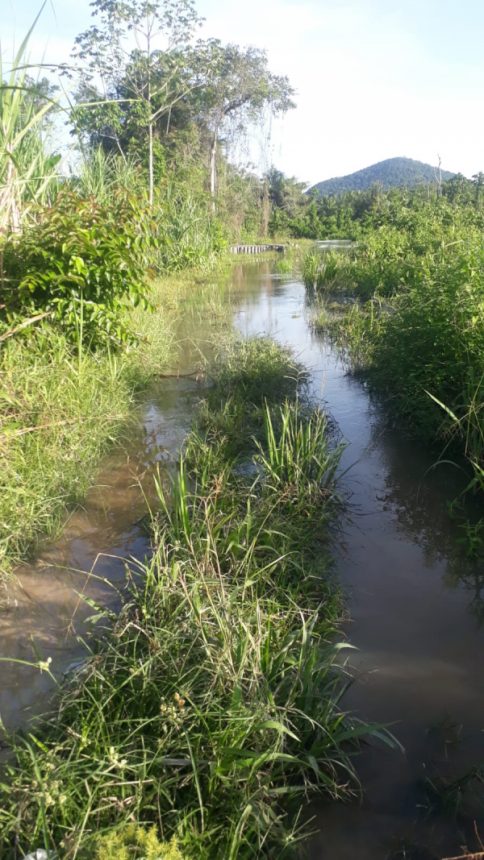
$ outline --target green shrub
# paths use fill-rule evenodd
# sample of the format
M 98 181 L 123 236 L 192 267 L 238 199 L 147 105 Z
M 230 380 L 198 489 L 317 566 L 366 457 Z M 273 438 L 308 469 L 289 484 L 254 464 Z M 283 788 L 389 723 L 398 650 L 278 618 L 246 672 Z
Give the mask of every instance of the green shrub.
M 19 235 L 9 235 L 2 248 L 1 284 L 5 305 L 1 312 L 5 321 L 11 324 L 16 317 L 47 312 L 71 341 L 94 347 L 105 341 L 118 342 L 128 339 L 128 332 L 121 319 L 121 310 L 126 303 L 136 304 L 146 301 L 147 289 L 144 273 L 148 249 L 155 242 L 150 237 L 149 222 L 145 212 L 133 201 L 121 198 L 113 200 L 109 206 L 99 204 L 93 199 L 81 199 L 72 193 L 66 192 L 59 196 L 53 206 L 39 211 L 37 222 Z

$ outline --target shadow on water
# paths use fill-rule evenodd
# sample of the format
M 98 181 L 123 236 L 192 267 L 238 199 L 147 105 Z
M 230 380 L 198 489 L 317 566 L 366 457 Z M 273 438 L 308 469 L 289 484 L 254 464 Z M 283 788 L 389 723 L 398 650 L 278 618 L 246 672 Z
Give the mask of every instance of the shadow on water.
M 458 854 L 462 846 L 475 847 L 474 822 L 484 836 L 484 794 L 479 781 L 457 782 L 471 767 L 484 765 L 484 687 L 482 665 L 484 630 L 480 625 L 482 573 L 463 559 L 459 547 L 459 529 L 448 516 L 448 503 L 461 488 L 457 471 L 445 466 L 433 469 L 430 455 L 387 424 L 383 411 L 361 383 L 350 376 L 333 346 L 312 330 L 304 286 L 292 277 L 271 274 L 271 264 L 250 261 L 233 267 L 232 287 L 235 297 L 235 325 L 243 335 L 267 333 L 291 347 L 311 372 L 311 395 L 329 410 L 346 444 L 342 462 L 341 491 L 348 500 L 348 514 L 335 541 L 336 564 L 349 604 L 348 637 L 358 650 L 352 661 L 356 680 L 346 695 L 345 705 L 364 719 L 388 724 L 405 747 L 401 755 L 369 745 L 359 757 L 358 770 L 365 789 L 363 799 L 350 805 L 328 804 L 311 808 L 317 833 L 308 850 L 313 860 L 425 860 Z M 61 538 L 43 551 L 34 564 L 22 567 L 9 588 L 0 618 L 1 656 L 33 661 L 51 656 L 58 676 L 82 658 L 86 616 L 93 612 L 82 596 L 116 605 L 118 590 L 125 587 L 126 571 L 151 552 L 141 519 L 152 499 L 153 473 L 158 466 L 166 473 L 175 461 L 201 392 L 194 379 L 165 379 L 155 386 L 140 413 L 140 426 L 128 445 L 114 453 L 106 462 L 83 508 L 71 516 Z M 50 683 L 44 673 L 15 663 L 1 665 L 0 713 L 7 726 L 21 725 L 45 702 Z M 204 326 L 182 323 L 192 346 L 183 353 L 184 370 L 195 360 Z

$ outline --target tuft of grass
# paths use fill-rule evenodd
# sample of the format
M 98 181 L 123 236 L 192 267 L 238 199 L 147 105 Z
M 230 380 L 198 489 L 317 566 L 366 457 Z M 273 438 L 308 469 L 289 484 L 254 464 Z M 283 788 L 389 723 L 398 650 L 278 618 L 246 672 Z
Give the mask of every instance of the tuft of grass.
M 10 738 L 12 756 L 0 794 L 0 845 L 6 858 L 38 846 L 67 858 L 89 858 L 107 846 L 124 845 L 139 831 L 176 848 L 185 860 L 289 856 L 305 832 L 299 822 L 309 797 L 345 798 L 359 789 L 351 758 L 363 737 L 373 731 L 389 743 L 388 736 L 345 715 L 339 704 L 347 682 L 336 639 L 341 601 L 328 565 L 328 523 L 335 507 L 334 472 L 339 452 L 331 449 L 324 417 L 298 402 L 294 361 L 286 350 L 260 339 L 231 347 L 226 363 L 217 364 L 209 399 L 220 404 L 223 394 L 232 400 L 240 437 L 247 438 L 263 416 L 258 435 L 249 446 L 229 447 L 217 413 L 206 411 L 189 439 L 169 492 L 159 483 L 160 510 L 153 523 L 153 557 L 133 577 L 131 590 L 115 618 L 106 612 L 102 638 L 98 635 L 92 656 L 62 691 L 52 718 L 23 736 Z
M 307 287 L 319 292 L 349 291 L 350 287 L 348 276 L 348 252 L 342 250 L 331 250 L 311 251 L 304 257 L 302 270 L 304 283 Z

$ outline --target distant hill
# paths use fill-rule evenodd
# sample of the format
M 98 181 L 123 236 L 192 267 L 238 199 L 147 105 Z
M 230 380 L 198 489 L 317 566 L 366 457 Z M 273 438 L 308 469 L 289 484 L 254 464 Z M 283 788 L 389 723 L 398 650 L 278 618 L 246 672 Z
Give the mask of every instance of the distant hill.
M 395 157 L 380 162 L 345 176 L 333 178 L 317 183 L 308 191 L 324 196 L 336 195 L 344 192 L 365 190 L 378 183 L 385 188 L 404 186 L 411 186 L 436 182 L 439 172 L 438 168 L 412 159 L 401 157 Z M 455 174 L 448 171 L 441 170 L 442 181 L 452 178 Z

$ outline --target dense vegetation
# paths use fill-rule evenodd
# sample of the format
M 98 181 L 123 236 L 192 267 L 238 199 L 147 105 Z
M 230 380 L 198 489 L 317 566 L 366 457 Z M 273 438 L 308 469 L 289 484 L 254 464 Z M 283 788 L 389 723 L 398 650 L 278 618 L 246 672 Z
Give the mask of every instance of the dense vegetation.
M 269 194 L 272 205 L 270 228 L 273 234 L 283 234 L 298 238 L 321 240 L 341 238 L 355 240 L 367 237 L 373 229 L 388 227 L 401 229 L 411 237 L 411 231 L 418 228 L 417 222 L 412 226 L 413 214 L 418 212 L 421 227 L 427 217 L 432 221 L 448 222 L 449 229 L 455 217 L 461 225 L 467 220 L 472 224 L 479 226 L 483 224 L 478 213 L 482 211 L 482 196 L 484 192 L 484 174 L 480 173 L 469 180 L 459 174 L 441 185 L 433 183 L 413 189 L 407 188 L 383 189 L 377 184 L 365 191 L 352 191 L 339 195 L 322 196 L 304 193 L 304 184 L 283 175 L 280 171 L 273 170 L 268 173 Z
M 312 186 L 311 193 L 326 196 L 353 191 L 362 191 L 370 189 L 373 185 L 378 185 L 383 189 L 395 187 L 410 187 L 421 184 L 428 185 L 433 185 L 452 178 L 454 174 L 448 171 L 408 158 L 397 157 L 382 161 L 347 175 L 322 181 Z
M 3 463 L 0 538 L 2 568 L 29 550 L 36 538 L 54 527 L 64 504 L 79 500 L 93 476 L 100 454 L 120 431 L 141 380 L 161 369 L 169 358 L 173 340 L 158 278 L 189 268 L 208 271 L 231 240 L 267 232 L 267 213 L 263 205 L 265 184 L 257 177 L 232 167 L 227 158 L 227 140 L 260 119 L 264 111 L 282 112 L 290 108 L 292 90 L 286 78 L 271 74 L 263 51 L 196 39 L 200 20 L 190 0 L 150 2 L 143 0 L 96 0 L 92 5 L 93 25 L 76 39 L 71 62 L 63 68 L 62 88 L 46 78 L 35 80 L 26 73 L 29 32 L 7 71 L 0 65 L 0 450 Z M 72 176 L 60 175 L 60 156 L 52 146 L 57 123 L 67 121 L 79 151 Z M 155 307 L 159 320 L 157 333 L 148 318 Z M 144 338 L 154 338 L 147 362 Z
M 264 51 L 197 39 L 200 21 L 191 0 L 93 0 L 93 25 L 77 38 L 71 63 L 63 69 L 67 106 L 50 80 L 33 81 L 26 73 L 27 38 L 7 74 L 0 66 L 0 455 L 2 459 L 0 562 L 5 571 L 57 527 L 68 504 L 80 502 L 107 447 L 122 433 L 138 393 L 174 356 L 174 319 L 181 306 L 181 280 L 170 295 L 167 274 L 189 270 L 189 289 L 203 291 L 195 270 L 209 272 L 229 241 L 271 234 L 314 239 L 355 238 L 356 248 L 336 254 L 310 253 L 303 269 L 310 290 L 350 292 L 357 300 L 339 325 L 353 360 L 389 398 L 398 416 L 427 440 L 460 448 L 472 463 L 475 487 L 483 484 L 484 288 L 482 279 L 483 175 L 468 181 L 460 176 L 417 189 L 352 191 L 338 197 L 306 194 L 303 184 L 272 169 L 261 179 L 230 164 L 227 143 L 265 115 L 291 109 L 293 92 L 287 78 L 271 73 Z M 223 350 L 169 492 L 159 483 L 159 509 L 151 524 L 153 555 L 132 575 L 118 612 L 99 610 L 91 655 L 60 690 L 51 718 L 8 740 L 11 755 L 0 791 L 0 850 L 7 859 L 39 847 L 67 858 L 188 860 L 192 858 L 279 857 L 290 853 L 305 831 L 301 810 L 314 793 L 342 799 L 358 788 L 351 757 L 369 730 L 386 742 L 389 737 L 346 716 L 339 705 L 346 681 L 336 641 L 341 608 L 329 561 L 329 527 L 339 508 L 334 479 L 341 451 L 331 443 L 326 418 L 306 400 L 304 371 L 284 349 L 262 339 Z M 79 147 L 72 176 L 60 175 L 59 155 L 49 143 L 61 110 Z M 39 661 L 38 670 L 51 673 L 49 661 Z
M 330 445 L 325 417 L 305 401 L 303 370 L 285 350 L 268 341 L 258 339 L 230 347 L 213 370 L 214 383 L 181 459 L 170 495 L 159 485 L 161 509 L 154 522 L 154 556 L 141 568 L 117 617 L 105 612 L 106 629 L 94 652 L 64 691 L 52 719 L 12 742 L 14 757 L 8 768 L 9 786 L 0 787 L 0 844 L 5 858 L 35 847 L 61 851 L 64 858 L 143 856 L 149 832 L 152 843 L 177 839 L 165 848 L 168 857 L 199 858 L 287 856 L 303 834 L 300 806 L 315 792 L 339 799 L 357 788 L 350 757 L 369 728 L 345 716 L 338 705 L 346 679 L 335 661 L 339 649 L 334 642 L 340 602 L 328 566 L 328 526 L 338 506 L 333 481 L 340 451 Z M 137 836 L 133 821 L 143 825 Z
M 484 488 L 484 214 L 483 177 L 481 173 L 471 181 L 455 178 L 444 184 L 441 193 L 432 195 L 416 190 L 412 192 L 391 191 L 362 199 L 361 213 L 351 232 L 359 237 L 355 247 L 339 252 L 308 254 L 303 270 L 307 285 L 321 295 L 338 293 L 358 299 L 331 327 L 349 351 L 351 361 L 386 398 L 391 409 L 411 431 L 450 456 L 460 451 L 466 455 L 475 471 L 472 486 Z M 324 310 L 320 316 L 320 325 L 329 325 Z

